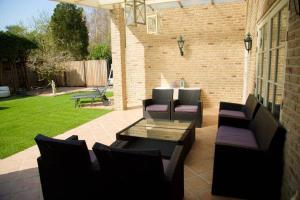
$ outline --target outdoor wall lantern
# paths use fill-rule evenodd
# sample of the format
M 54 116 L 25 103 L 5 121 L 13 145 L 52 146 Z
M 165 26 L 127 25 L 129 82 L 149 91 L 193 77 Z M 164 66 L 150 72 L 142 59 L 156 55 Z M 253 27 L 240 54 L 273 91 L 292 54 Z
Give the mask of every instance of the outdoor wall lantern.
M 244 40 L 245 48 L 248 52 L 251 50 L 252 46 L 252 38 L 250 33 L 248 33 L 245 38 Z
M 134 26 L 138 24 L 142 24 L 145 25 L 146 23 L 146 13 L 145 0 L 125 0 L 125 13 L 126 25 L 132 26 L 132 25 Z
M 184 54 L 183 49 L 184 45 L 184 41 L 182 36 L 181 35 L 177 41 L 180 52 L 180 55 L 183 56 Z

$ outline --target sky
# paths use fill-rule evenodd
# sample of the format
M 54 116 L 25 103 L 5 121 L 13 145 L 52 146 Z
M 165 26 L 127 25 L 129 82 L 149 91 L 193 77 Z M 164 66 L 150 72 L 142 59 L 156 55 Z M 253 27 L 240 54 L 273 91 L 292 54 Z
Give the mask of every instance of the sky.
M 30 26 L 33 17 L 37 17 L 40 13 L 44 12 L 49 13 L 50 17 L 51 16 L 55 7 L 57 3 L 58 2 L 47 0 L 0 0 L 0 30 L 5 30 L 5 27 L 9 25 L 13 25 L 18 24 L 21 22 L 26 26 Z M 86 12 L 90 9 L 85 8 Z

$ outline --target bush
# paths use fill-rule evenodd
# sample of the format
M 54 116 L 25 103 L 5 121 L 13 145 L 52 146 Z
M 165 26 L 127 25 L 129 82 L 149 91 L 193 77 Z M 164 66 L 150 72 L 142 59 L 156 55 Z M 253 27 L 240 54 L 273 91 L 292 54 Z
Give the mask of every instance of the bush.
M 109 45 L 105 44 L 101 44 L 97 45 L 95 47 L 91 48 L 89 56 L 90 59 L 98 60 L 101 59 L 111 59 L 111 53 Z

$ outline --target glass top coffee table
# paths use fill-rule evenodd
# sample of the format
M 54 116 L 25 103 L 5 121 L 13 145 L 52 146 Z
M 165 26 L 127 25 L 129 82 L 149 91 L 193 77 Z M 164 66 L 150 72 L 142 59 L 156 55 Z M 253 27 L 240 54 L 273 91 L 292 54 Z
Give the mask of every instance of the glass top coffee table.
M 195 123 L 192 121 L 165 120 L 161 119 L 146 119 L 142 118 L 131 125 L 127 127 L 121 131 L 117 133 L 117 140 L 127 141 L 127 145 L 124 145 L 124 148 L 131 149 L 160 149 L 163 157 L 169 158 L 177 144 L 183 145 L 184 157 L 188 153 L 195 140 Z

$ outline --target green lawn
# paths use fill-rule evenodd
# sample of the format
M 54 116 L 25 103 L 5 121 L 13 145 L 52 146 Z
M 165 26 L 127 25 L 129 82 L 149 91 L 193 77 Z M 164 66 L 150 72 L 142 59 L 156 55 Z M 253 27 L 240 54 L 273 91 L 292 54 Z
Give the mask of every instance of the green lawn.
M 0 160 L 34 145 L 34 138 L 39 132 L 48 136 L 55 136 L 107 113 L 111 110 L 101 109 L 96 109 L 74 108 L 74 102 L 70 99 L 73 94 L 64 95 L 53 97 L 32 96 L 22 97 L 15 97 L 0 99 Z M 112 92 L 108 92 L 107 97 L 112 96 Z

